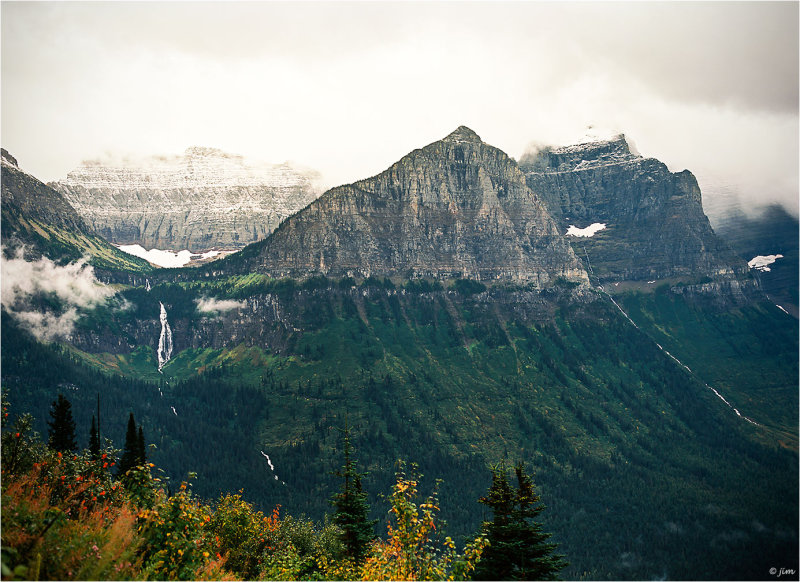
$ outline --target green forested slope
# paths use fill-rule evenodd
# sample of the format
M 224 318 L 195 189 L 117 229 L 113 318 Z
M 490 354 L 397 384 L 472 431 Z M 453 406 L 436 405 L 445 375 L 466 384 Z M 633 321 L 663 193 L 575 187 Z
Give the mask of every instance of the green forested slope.
M 641 321 L 648 312 L 657 324 L 666 308 L 693 314 L 691 328 L 668 322 L 676 347 L 656 339 L 693 369 L 692 375 L 664 354 L 652 338 L 630 324 L 611 303 L 599 297 L 572 301 L 556 295 L 547 303 L 553 317 L 537 321 L 513 316 L 499 301 L 491 310 L 479 285 L 442 290 L 428 284 L 358 287 L 325 282 L 302 285 L 235 279 L 209 284 L 154 287 L 149 301 L 171 298 L 170 313 L 191 318 L 193 298 L 213 290 L 218 298 L 236 298 L 265 292 L 280 293 L 304 315 L 302 330 L 288 330 L 279 354 L 248 345 L 187 350 L 172 357 L 158 383 L 142 382 L 141 377 L 159 378 L 152 347 L 140 346 L 130 355 L 59 353 L 27 340 L 3 314 L 3 382 L 14 410 L 31 410 L 42 424 L 56 392 L 67 391 L 86 439 L 97 392 L 101 393 L 105 433 L 120 444 L 129 408 L 144 425 L 153 460 L 176 477 L 198 472 L 197 493 L 211 497 L 222 491 L 239 491 L 266 510 L 279 503 L 289 513 L 322 516 L 336 484 L 330 472 L 340 465 L 336 428 L 349 418 L 360 463 L 370 472 L 363 485 L 373 498 L 373 515 L 384 520 L 386 508 L 373 496 L 388 489 L 397 458 L 418 462 L 429 482 L 442 477 L 441 508 L 452 535 L 475 533 L 484 511 L 476 501 L 489 485 L 488 466 L 504 457 L 529 463 L 548 509 L 542 517 L 571 564 L 565 577 L 734 579 L 763 578 L 770 566 L 797 564 L 797 464 L 796 445 L 796 389 L 782 384 L 796 372 L 797 322 L 759 305 L 731 314 L 694 308 L 678 295 L 632 295 L 621 300 L 642 329 L 656 333 Z M 731 337 L 750 347 L 718 364 L 711 355 Z M 754 426 L 734 414 L 703 382 L 713 385 L 746 415 L 770 426 Z M 133 290 L 125 298 L 135 303 L 140 292 Z M 746 374 L 758 362 L 762 375 Z M 261 453 L 268 454 L 276 470 L 270 469 Z M 115 317 L 135 317 L 135 308 Z M 785 412 L 794 397 L 794 413 Z

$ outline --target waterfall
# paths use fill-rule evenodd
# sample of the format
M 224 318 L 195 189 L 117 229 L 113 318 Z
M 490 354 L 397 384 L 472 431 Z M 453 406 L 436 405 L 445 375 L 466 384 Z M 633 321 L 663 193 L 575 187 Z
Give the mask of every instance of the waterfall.
M 158 370 L 160 373 L 164 365 L 171 358 L 173 347 L 172 332 L 167 319 L 167 313 L 163 303 L 160 302 L 160 314 L 161 330 L 157 353 L 158 363 L 159 361 Z
M 150 290 L 151 292 L 151 285 L 148 278 L 146 281 L 145 290 L 149 292 Z

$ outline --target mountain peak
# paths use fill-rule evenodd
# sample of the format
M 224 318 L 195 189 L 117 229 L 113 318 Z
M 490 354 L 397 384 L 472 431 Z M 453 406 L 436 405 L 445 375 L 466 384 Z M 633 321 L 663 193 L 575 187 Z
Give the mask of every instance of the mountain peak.
M 629 162 L 643 159 L 635 148 L 631 148 L 629 141 L 623 133 L 607 139 L 596 139 L 572 145 L 556 147 L 548 146 L 527 153 L 520 159 L 520 166 L 524 171 L 549 172 L 569 172 L 609 164 L 615 164 Z
M 467 127 L 462 125 L 446 137 L 442 141 L 455 142 L 467 142 L 480 143 L 482 140 L 474 131 Z
M 17 161 L 5 148 L 0 148 L 0 156 L 2 159 L 2 165 L 9 165 L 14 168 L 19 169 Z
M 184 157 L 191 158 L 216 157 L 221 158 L 240 157 L 225 152 L 217 148 L 198 146 L 191 146 L 186 149 L 184 153 Z

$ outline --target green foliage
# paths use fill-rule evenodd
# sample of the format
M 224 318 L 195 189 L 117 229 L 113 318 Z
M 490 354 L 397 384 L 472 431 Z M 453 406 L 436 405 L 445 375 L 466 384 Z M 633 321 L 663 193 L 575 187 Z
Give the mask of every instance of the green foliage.
M 442 290 L 442 285 L 439 280 L 417 279 L 409 279 L 403 284 L 404 289 L 413 293 L 428 293 Z
M 335 431 L 347 414 L 359 431 L 352 436 L 361 467 L 370 473 L 362 487 L 370 497 L 391 487 L 393 460 L 413 456 L 425 473 L 443 477 L 441 515 L 453 536 L 474 533 L 482 517 L 479 506 L 462 500 L 479 498 L 489 487 L 486 469 L 507 454 L 536 467 L 537 488 L 548 501 L 548 527 L 572 565 L 562 573 L 569 578 L 641 578 L 666 575 L 677 578 L 760 577 L 771 562 L 796 559 L 797 512 L 796 322 L 769 304 L 721 313 L 702 308 L 673 293 L 643 295 L 633 309 L 627 296 L 617 298 L 640 326 L 637 330 L 605 299 L 560 302 L 566 291 L 522 302 L 523 290 L 488 288 L 486 295 L 463 297 L 422 281 L 398 290 L 336 288 L 287 291 L 279 306 L 288 326 L 269 328 L 256 344 L 192 350 L 175 354 L 163 377 L 156 372 L 151 349 L 141 345 L 131 354 L 80 354 L 81 364 L 72 357 L 77 351 L 42 346 L 8 330 L 6 313 L 3 317 L 3 384 L 12 390 L 16 413 L 35 410 L 39 419 L 46 417 L 46 407 L 65 383 L 81 387 L 70 394 L 78 427 L 89 427 L 93 409 L 92 396 L 101 390 L 118 410 L 132 410 L 148 427 L 154 445 L 148 456 L 177 481 L 197 470 L 196 494 L 209 498 L 244 488 L 255 509 L 267 511 L 279 503 L 286 512 L 321 521 L 340 482 L 330 474 L 342 464 Z M 259 276 L 181 283 L 183 290 L 171 291 L 186 319 L 170 322 L 192 331 L 197 321 L 192 299 L 202 290 L 224 298 L 275 291 L 275 282 Z M 746 424 L 704 385 L 707 381 L 762 426 Z M 104 422 L 103 434 L 123 443 L 125 423 Z M 266 449 L 275 462 L 277 479 L 265 467 L 257 449 Z M 691 368 L 691 374 L 662 352 L 653 338 Z M 140 301 L 156 301 L 148 317 L 157 317 L 158 299 L 142 292 Z M 370 519 L 387 517 L 373 504 Z M 141 382 L 146 367 L 157 382 Z M 339 577 L 355 577 L 352 567 Z
M 137 464 L 144 465 L 146 461 L 146 449 L 144 436 L 143 431 L 143 427 L 140 425 L 137 432 L 136 447 L 136 452 Z
M 478 500 L 493 510 L 493 521 L 483 523 L 481 533 L 488 539 L 489 544 L 476 568 L 473 578 L 477 580 L 556 580 L 558 572 L 568 565 L 561 555 L 554 554 L 557 544 L 547 542 L 551 536 L 536 519 L 545 508 L 540 502 L 540 496 L 534 492 L 532 480 L 521 462 L 515 468 L 518 484 L 515 490 L 510 486 L 504 465 L 492 469 L 492 483 L 487 495 Z
M 60 393 L 57 398 L 52 404 L 50 415 L 52 420 L 48 423 L 49 429 L 48 433 L 49 435 L 48 443 L 50 447 L 58 451 L 65 452 L 72 452 L 77 449 L 77 445 L 75 433 L 75 422 L 72 415 L 70 402 Z
M 404 463 L 400 464 L 390 498 L 392 519 L 388 527 L 388 541 L 378 541 L 373 545 L 372 552 L 364 564 L 362 575 L 366 580 L 451 580 L 464 579 L 475 568 L 486 545 L 486 540 L 480 536 L 466 545 L 463 554 L 457 553 L 454 542 L 449 536 L 441 540 L 437 529 L 438 499 L 436 490 L 420 503 L 418 499 L 418 481 L 421 476 L 415 475 L 416 467 L 412 465 L 412 475 L 407 478 L 404 472 Z
M 160 580 L 191 580 L 197 570 L 201 569 L 208 562 L 210 555 L 209 546 L 202 537 L 203 529 L 210 518 L 209 509 L 194 499 L 185 481 L 176 493 L 168 497 L 160 496 L 152 508 L 141 510 L 137 516 L 137 531 L 143 541 L 139 552 L 143 561 L 144 570 L 148 575 Z
M 266 546 L 265 530 L 270 531 L 278 521 L 277 513 L 267 519 L 260 511 L 255 510 L 251 504 L 242 499 L 241 494 L 224 494 L 218 501 L 206 529 L 208 539 L 213 541 L 213 551 L 225 558 L 225 567 L 244 579 L 251 580 L 257 577 L 261 569 L 263 559 L 262 554 Z
M 30 471 L 37 457 L 41 455 L 42 446 L 37 433 L 33 431 L 33 416 L 27 413 L 18 416 L 10 427 L 8 426 L 9 418 L 9 403 L 4 389 L 2 393 L 2 425 L 5 430 L 2 433 L 0 464 L 4 478 Z
M 470 279 L 456 279 L 453 283 L 452 287 L 460 294 L 466 296 L 477 294 L 486 291 L 486 286 L 480 282 Z
M 95 417 L 93 414 L 92 421 L 90 431 L 89 446 L 89 450 L 91 455 L 93 459 L 99 458 L 100 454 L 100 442 L 99 435 L 96 423 Z
M 123 476 L 131 469 L 144 463 L 142 456 L 144 452 L 142 447 L 140 447 L 136 424 L 132 411 L 129 416 L 122 457 L 119 462 L 118 475 Z
M 346 420 L 343 434 L 344 456 L 344 464 L 341 469 L 336 475 L 342 479 L 341 488 L 332 500 L 335 510 L 332 522 L 342 529 L 341 540 L 344 547 L 346 556 L 357 564 L 362 562 L 366 555 L 370 544 L 375 537 L 374 526 L 377 520 L 369 520 L 369 505 L 367 501 L 367 496 L 362 487 L 362 478 L 367 474 L 356 472 L 355 461 L 352 457 L 352 446 L 350 440 L 350 429 Z
M 120 485 L 112 480 L 106 454 L 96 461 L 86 451 L 74 456 L 38 446 L 29 471 L 12 475 L 3 473 L 3 518 L 2 543 L 5 550 L 4 566 L 15 578 L 42 579 L 117 579 L 129 577 L 135 550 L 126 536 L 133 524 L 132 516 L 125 503 L 125 496 Z
M 340 541 L 341 530 L 327 520 L 321 526 L 307 519 L 288 516 L 280 521 L 276 509 L 273 513 L 270 525 L 263 534 L 266 542 L 260 578 L 270 580 L 302 580 L 343 579 L 349 577 L 342 574 L 355 573 L 350 563 L 341 559 L 343 548 Z

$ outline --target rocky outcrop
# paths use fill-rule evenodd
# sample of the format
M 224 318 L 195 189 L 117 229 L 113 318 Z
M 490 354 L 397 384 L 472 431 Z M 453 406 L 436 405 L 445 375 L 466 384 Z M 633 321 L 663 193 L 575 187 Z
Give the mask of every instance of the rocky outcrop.
M 112 164 L 86 162 L 68 174 L 66 178 L 50 185 L 62 193 L 89 225 L 108 240 L 117 244 L 138 244 L 147 249 L 155 248 L 199 252 L 214 248 L 236 249 L 264 238 L 276 228 L 280 222 L 315 199 L 317 195 L 314 172 L 298 170 L 287 164 L 279 165 L 251 164 L 239 156 L 227 154 L 217 149 L 192 147 L 181 156 L 151 158 Z
M 605 228 L 590 237 L 567 237 L 598 282 L 631 280 L 650 281 L 677 277 L 691 279 L 744 276 L 748 268 L 714 233 L 702 208 L 701 193 L 695 178 L 688 170 L 672 174 L 661 161 L 643 157 L 631 150 L 623 135 L 612 139 L 559 148 L 547 148 L 523 157 L 520 162 L 530 189 L 545 201 L 562 233 L 566 234 L 570 226 L 585 228 L 593 224 L 604 224 Z
M 15 256 L 17 250 L 22 251 L 25 260 L 37 260 L 44 256 L 59 262 L 69 262 L 86 258 L 106 276 L 111 277 L 121 271 L 140 273 L 150 271 L 151 267 L 144 261 L 121 252 L 89 228 L 62 194 L 20 169 L 15 158 L 2 149 L 2 223 L 0 227 L 3 250 L 7 257 Z
M 771 205 L 751 214 L 745 213 L 740 207 L 735 206 L 717 216 L 715 231 L 737 254 L 741 259 L 758 264 L 757 257 L 773 257 L 775 261 L 764 268 L 753 268 L 751 271 L 758 280 L 762 289 L 777 303 L 788 312 L 798 316 L 798 285 L 800 258 L 798 243 L 800 230 L 797 218 L 778 205 Z
M 2 236 L 4 242 L 20 232 L 29 230 L 31 221 L 62 227 L 68 229 L 84 231 L 88 230 L 85 223 L 62 195 L 19 168 L 17 160 L 3 148 L 1 152 L 2 164 Z
M 511 320 L 532 325 L 551 321 L 559 305 L 570 302 L 578 313 L 598 300 L 599 295 L 593 291 L 568 285 L 556 285 L 542 292 L 503 286 L 490 287 L 478 293 L 463 293 L 449 287 L 426 291 L 376 286 L 343 286 L 331 280 L 320 286 L 288 286 L 278 292 L 255 292 L 242 299 L 221 301 L 222 309 L 209 311 L 195 310 L 199 297 L 189 300 L 190 295 L 170 301 L 163 287 L 155 286 L 150 294 L 129 296 L 137 316 L 131 317 L 131 310 L 118 313 L 113 323 L 100 322 L 94 327 L 81 326 L 72 333 L 69 343 L 89 353 L 130 353 L 136 346 L 149 346 L 155 359 L 162 331 L 160 303 L 165 307 L 176 354 L 188 349 L 231 348 L 241 344 L 258 347 L 276 354 L 285 353 L 307 332 L 312 333 L 332 317 L 340 318 L 361 317 L 364 325 L 370 325 L 366 313 L 383 313 L 386 319 L 395 318 L 414 329 L 423 326 L 454 326 L 456 330 L 467 324 L 462 318 L 467 317 L 473 323 Z
M 462 277 L 485 281 L 516 280 L 543 287 L 560 278 L 587 283 L 587 273 L 561 234 L 540 197 L 530 191 L 516 162 L 498 149 L 486 144 L 471 130 L 463 126 L 441 140 L 414 151 L 377 176 L 328 191 L 309 206 L 283 223 L 268 239 L 208 268 L 222 272 L 262 272 L 277 277 L 304 277 L 318 272 L 332 277 L 351 276 L 417 276 L 437 278 Z

